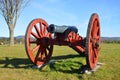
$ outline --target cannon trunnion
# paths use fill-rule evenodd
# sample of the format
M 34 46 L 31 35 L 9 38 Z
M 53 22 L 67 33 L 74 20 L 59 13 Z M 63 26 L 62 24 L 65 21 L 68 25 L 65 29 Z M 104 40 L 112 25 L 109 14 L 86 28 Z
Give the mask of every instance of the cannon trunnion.
M 25 44 L 26 52 L 29 58 L 33 63 L 34 64 L 38 66 L 43 65 L 48 62 L 49 62 L 51 55 L 52 57 L 53 47 L 54 45 L 67 46 L 71 47 L 73 49 L 78 52 L 78 53 L 86 58 L 87 67 L 92 70 L 93 69 L 94 69 L 98 61 L 98 57 L 100 48 L 100 26 L 98 14 L 94 13 L 95 14 L 92 14 L 90 19 L 89 22 L 88 26 L 87 33 L 86 37 L 84 38 L 78 34 L 78 29 L 74 26 L 58 26 L 53 24 L 49 25 L 48 25 L 46 21 L 42 19 L 34 19 L 28 26 L 25 37 Z

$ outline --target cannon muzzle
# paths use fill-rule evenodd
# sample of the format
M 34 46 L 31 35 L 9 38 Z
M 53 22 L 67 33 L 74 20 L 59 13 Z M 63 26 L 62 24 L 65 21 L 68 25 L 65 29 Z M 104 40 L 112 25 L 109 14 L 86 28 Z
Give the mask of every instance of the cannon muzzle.
M 51 33 L 65 33 L 67 31 L 72 31 L 76 33 L 78 32 L 78 29 L 74 26 L 64 26 L 66 25 L 62 26 L 59 26 L 52 24 L 50 26 L 49 24 L 48 31 Z

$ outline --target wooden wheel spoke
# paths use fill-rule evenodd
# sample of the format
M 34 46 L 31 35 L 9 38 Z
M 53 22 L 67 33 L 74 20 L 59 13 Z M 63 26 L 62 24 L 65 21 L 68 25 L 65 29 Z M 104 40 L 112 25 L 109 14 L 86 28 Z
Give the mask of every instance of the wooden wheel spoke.
M 53 49 L 53 45 L 51 45 L 47 47 L 48 52 L 51 53 Z M 49 55 L 49 54 L 48 53 L 48 55 Z
M 98 27 L 97 34 L 98 35 L 100 35 L 100 27 Z
M 40 45 L 36 45 L 38 46 L 35 46 L 32 50 L 33 53 L 39 49 L 40 47 Z
M 93 28 L 96 26 L 93 26 L 92 32 L 92 36 L 95 37 L 96 33 L 96 30 Z
M 50 51 L 50 49 L 47 45 L 47 50 Z
M 92 42 L 90 42 L 89 44 L 89 48 L 90 50 L 93 46 Z
M 42 37 L 43 35 L 43 27 L 42 29 L 43 26 L 41 21 L 40 23 L 40 33 Z
M 97 27 L 98 25 L 98 20 L 96 19 L 94 23 L 94 26 Z
M 41 52 L 40 47 L 35 57 L 35 62 L 37 62 L 39 58 L 39 56 Z
M 44 25 L 43 31 L 43 35 L 47 36 L 46 35 L 46 26 Z
M 91 38 L 95 37 L 94 36 L 94 32 L 93 29 L 90 35 Z
M 96 34 L 100 31 L 100 27 L 98 25 L 96 28 Z
M 100 28 L 97 26 L 95 30 L 95 34 L 94 32 L 95 37 L 100 35 Z
M 98 56 L 98 51 L 99 51 L 96 47 L 94 50 L 95 54 L 95 58 L 99 57 Z
M 95 38 L 98 42 L 99 41 L 100 37 L 98 34 Z
M 97 35 L 98 30 L 99 26 L 98 25 L 97 27 L 98 23 L 96 19 L 93 23 L 92 29 L 91 32 L 93 37 L 96 37 Z
M 90 38 L 90 44 L 94 41 L 92 40 L 94 39 Z
M 45 49 L 45 56 L 47 59 L 47 51 Z
M 33 32 L 30 33 L 37 39 L 39 38 L 39 36 Z
M 44 51 L 42 50 L 41 53 L 40 58 L 43 62 L 44 58 Z
M 35 24 L 34 27 L 36 31 L 39 36 L 40 38 L 41 36 L 40 32 L 37 26 Z
M 96 60 L 96 52 L 95 54 L 94 49 L 92 49 L 92 56 L 91 54 L 92 60 L 93 65 L 94 64 Z
M 100 30 L 99 28 L 96 34 L 97 35 L 96 38 L 98 40 L 100 40 Z
M 90 54 L 89 52 L 90 56 L 90 59 L 93 64 L 94 62 L 94 56 L 93 51 L 94 50 L 90 49 Z
M 94 65 L 95 61 L 95 56 L 94 58 L 95 54 L 93 52 L 92 54 L 93 54 L 92 56 L 93 62 L 92 62 Z
M 46 35 L 46 37 L 49 37 L 50 35 L 49 31 Z M 51 38 L 51 37 L 50 36 L 50 38 Z

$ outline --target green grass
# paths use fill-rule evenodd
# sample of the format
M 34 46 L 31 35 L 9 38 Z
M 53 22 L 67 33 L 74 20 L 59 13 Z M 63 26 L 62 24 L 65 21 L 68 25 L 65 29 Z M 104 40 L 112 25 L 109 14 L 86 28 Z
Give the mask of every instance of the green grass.
M 79 56 L 75 51 L 68 47 L 62 46 L 55 46 L 54 49 L 53 55 L 51 59 L 51 60 L 55 60 L 55 63 L 50 63 L 52 64 L 47 65 L 41 69 L 36 69 L 32 68 L 33 65 L 28 58 L 25 51 L 24 45 L 16 45 L 12 47 L 10 47 L 6 45 L 1 45 L 0 48 L 0 80 L 119 80 L 120 72 L 120 44 L 107 44 L 103 43 L 105 44 L 101 44 L 101 49 L 99 57 L 99 62 L 101 62 L 105 64 L 97 70 L 97 71 L 92 74 L 80 74 L 80 70 L 82 65 L 85 65 L 85 58 L 83 57 L 79 57 Z

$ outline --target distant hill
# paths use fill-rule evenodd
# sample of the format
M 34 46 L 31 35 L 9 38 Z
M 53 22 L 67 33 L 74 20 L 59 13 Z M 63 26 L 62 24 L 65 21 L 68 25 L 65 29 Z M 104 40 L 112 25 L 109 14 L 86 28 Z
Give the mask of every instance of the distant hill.
M 20 39 L 26 37 L 22 35 L 19 36 L 15 36 L 15 39 Z M 0 37 L 0 39 L 6 39 L 4 38 L 8 39 L 10 37 Z
M 120 39 L 120 37 L 101 37 L 101 40 L 104 41 L 104 40 L 111 41 L 115 40 L 119 41 Z M 18 35 L 20 36 L 16 36 L 15 39 L 16 40 L 18 40 L 23 39 L 24 41 L 25 37 L 24 35 Z M 0 39 L 4 39 L 5 40 L 6 39 L 10 39 L 7 37 L 0 37 Z
M 120 40 L 120 37 L 101 37 L 102 42 L 103 41 L 106 40 L 110 41 L 115 40 Z
M 21 35 L 19 36 L 14 37 L 17 39 L 25 38 L 25 36 Z
M 120 37 L 101 37 L 101 40 L 109 40 L 107 41 L 112 40 L 120 40 Z M 14 38 L 19 39 L 23 38 L 24 40 L 25 36 L 21 35 L 19 36 L 17 36 Z

